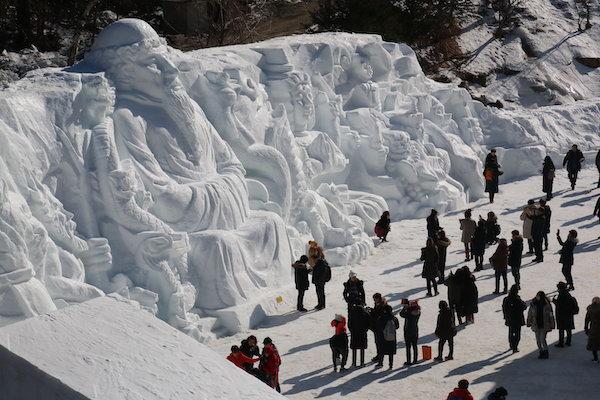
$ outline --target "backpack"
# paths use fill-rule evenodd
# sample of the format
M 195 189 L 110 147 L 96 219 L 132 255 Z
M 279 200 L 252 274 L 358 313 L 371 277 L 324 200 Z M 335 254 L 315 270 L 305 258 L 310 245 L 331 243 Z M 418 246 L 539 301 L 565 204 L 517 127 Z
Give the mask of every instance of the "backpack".
M 331 279 L 331 268 L 328 263 L 324 260 L 322 261 L 323 265 L 324 271 L 323 273 L 325 282 L 329 282 Z
M 383 331 L 383 334 L 384 340 L 389 341 L 395 341 L 396 339 L 396 327 L 393 319 L 389 319 L 391 320 L 388 320 Z

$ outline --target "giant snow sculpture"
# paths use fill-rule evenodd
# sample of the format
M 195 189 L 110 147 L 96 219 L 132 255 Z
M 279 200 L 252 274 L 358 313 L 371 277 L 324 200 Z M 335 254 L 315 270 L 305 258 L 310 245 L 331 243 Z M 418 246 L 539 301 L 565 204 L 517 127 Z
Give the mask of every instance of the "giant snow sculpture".
M 212 322 L 203 316 L 255 315 L 253 308 L 272 296 L 272 290 L 291 284 L 289 262 L 303 253 L 308 239 L 318 240 L 332 265 L 363 262 L 374 248 L 370 233 L 382 212 L 388 208 L 394 218 L 423 216 L 431 207 L 446 212 L 483 195 L 482 160 L 490 144 L 498 147 L 502 159 L 515 160 L 528 153 L 528 169 L 545 155 L 538 138 L 515 120 L 485 108 L 457 86 L 435 83 L 424 76 L 411 49 L 370 35 L 330 34 L 298 36 L 254 44 L 182 53 L 168 47 L 146 22 L 124 18 L 102 31 L 82 63 L 68 70 L 38 70 L 0 94 L 0 318 L 24 318 L 115 291 L 139 302 L 144 308 L 200 340 Z M 230 330 L 236 323 L 221 321 Z

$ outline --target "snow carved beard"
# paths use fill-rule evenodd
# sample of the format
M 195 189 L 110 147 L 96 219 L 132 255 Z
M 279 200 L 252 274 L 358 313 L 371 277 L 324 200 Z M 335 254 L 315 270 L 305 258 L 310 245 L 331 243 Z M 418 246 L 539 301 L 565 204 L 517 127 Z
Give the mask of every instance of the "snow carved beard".
M 170 86 L 167 90 L 166 100 L 164 103 L 167 113 L 171 118 L 177 129 L 173 136 L 186 155 L 187 159 L 195 165 L 199 165 L 202 155 L 202 142 L 199 136 L 202 130 L 195 103 L 183 88 Z

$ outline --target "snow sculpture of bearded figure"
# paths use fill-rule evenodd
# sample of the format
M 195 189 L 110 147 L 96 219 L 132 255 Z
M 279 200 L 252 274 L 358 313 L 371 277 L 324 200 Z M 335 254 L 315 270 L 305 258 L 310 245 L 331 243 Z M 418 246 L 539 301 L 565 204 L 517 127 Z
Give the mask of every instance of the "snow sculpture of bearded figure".
M 249 299 L 261 289 L 281 286 L 289 280 L 286 267 L 291 258 L 285 227 L 281 218 L 270 212 L 249 212 L 248 192 L 242 166 L 229 146 L 221 139 L 200 108 L 186 93 L 178 78 L 179 72 L 169 57 L 171 51 L 153 29 L 144 21 L 133 19 L 122 19 L 105 28 L 99 35 L 84 61 L 88 65 L 104 70 L 115 85 L 117 101 L 113 116 L 116 146 L 121 160 L 130 159 L 146 190 L 151 194 L 153 202 L 147 210 L 174 230 L 188 233 L 191 249 L 188 255 L 190 278 L 197 290 L 196 305 L 203 310 L 215 310 L 237 305 Z

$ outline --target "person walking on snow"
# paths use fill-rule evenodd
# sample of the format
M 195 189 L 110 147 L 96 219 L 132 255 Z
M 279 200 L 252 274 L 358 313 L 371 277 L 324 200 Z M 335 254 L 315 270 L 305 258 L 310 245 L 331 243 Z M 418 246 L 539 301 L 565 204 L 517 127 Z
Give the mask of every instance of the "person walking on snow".
M 338 363 L 340 367 L 339 371 L 341 372 L 346 370 L 346 365 L 349 351 L 348 346 L 348 336 L 346 330 L 346 318 L 341 315 L 337 314 L 330 324 L 336 331 L 329 341 L 332 352 L 332 359 L 334 372 L 338 372 Z
M 445 280 L 445 274 L 447 255 L 447 250 L 451 243 L 450 239 L 446 235 L 445 230 L 440 230 L 436 239 L 435 244 L 438 251 L 439 258 L 438 263 L 438 284 L 443 284 Z
M 572 267 L 574 263 L 574 250 L 578 242 L 576 230 L 570 230 L 566 240 L 563 242 L 560 236 L 560 230 L 557 230 L 557 239 L 559 243 L 562 248 L 560 251 L 560 259 L 559 261 L 562 266 L 562 272 L 566 280 L 569 290 L 574 290 L 574 286 L 572 274 Z
M 600 196 L 599 196 L 596 203 L 593 214 L 593 216 L 597 216 L 599 219 L 599 224 L 600 222 Z M 600 237 L 599 238 L 600 240 Z
M 299 260 L 292 264 L 292 267 L 294 271 L 295 285 L 298 292 L 297 301 L 297 311 L 304 312 L 308 311 L 304 307 L 303 303 L 304 295 L 306 291 L 310 287 L 309 280 L 309 273 L 308 258 L 306 255 L 302 255 Z
M 439 338 L 438 347 L 438 355 L 435 359 L 435 361 L 440 362 L 444 361 L 443 354 L 445 344 L 447 341 L 449 348 L 449 353 L 445 360 L 453 360 L 454 344 L 454 337 L 457 332 L 454 320 L 453 315 L 446 301 L 439 301 L 439 312 L 435 331 L 435 335 Z
M 505 322 L 505 324 L 508 328 L 508 336 L 509 346 L 513 353 L 514 354 L 520 351 L 518 348 L 521 337 L 521 329 L 525 324 L 524 312 L 527 308 L 526 304 L 520 297 L 518 293 L 519 287 L 515 284 L 511 288 L 507 297 L 503 301 L 502 309 Z
M 600 363 L 598 353 L 600 350 L 600 297 L 594 297 L 591 304 L 587 308 L 587 312 L 586 312 L 584 329 L 585 333 L 588 337 L 587 350 L 592 352 L 593 356 L 593 361 L 596 363 Z
M 360 350 L 360 367 L 365 366 L 365 350 L 368 346 L 367 331 L 368 333 L 370 322 L 370 316 L 368 311 L 361 305 L 354 305 L 350 307 L 348 318 L 348 328 L 350 332 L 350 349 L 352 349 L 352 367 L 357 367 L 357 350 Z
M 503 293 L 507 293 L 508 280 L 507 279 L 508 255 L 508 247 L 506 239 L 500 239 L 498 246 L 496 250 L 490 259 L 490 263 L 494 269 L 495 275 L 495 289 L 494 294 L 499 294 L 500 278 L 504 279 L 503 280 Z
M 474 314 L 478 313 L 478 289 L 475 283 L 476 279 L 467 266 L 463 266 L 457 271 L 455 276 L 459 279 L 461 291 L 460 296 L 460 306 L 457 310 L 457 314 L 465 316 L 467 324 L 474 324 Z
M 533 219 L 538 212 L 538 208 L 534 200 L 530 199 L 527 205 L 524 209 L 519 218 L 523 221 L 523 237 L 527 240 L 528 244 L 528 250 L 527 254 L 531 254 L 534 253 L 533 243 L 532 236 L 532 231 Z
M 463 315 L 459 311 L 461 308 L 461 292 L 462 290 L 459 269 L 456 274 L 451 271 L 449 275 L 444 284 L 448 287 L 447 291 L 448 303 L 451 310 L 456 317 L 459 325 L 462 325 L 462 319 Z
M 485 221 L 480 216 L 477 226 L 473 235 L 471 248 L 473 257 L 475 261 L 475 271 L 479 271 L 483 270 L 483 262 L 486 246 L 486 234 Z
M 527 318 L 527 326 L 531 328 L 535 334 L 537 346 L 539 350 L 539 354 L 538 358 L 543 359 L 549 359 L 549 354 L 548 347 L 546 338 L 548 333 L 555 328 L 555 319 L 551 303 L 550 302 L 543 291 L 540 291 L 532 301 L 529 307 Z
M 325 308 L 326 304 L 325 287 L 326 283 L 330 281 L 331 277 L 331 271 L 330 267 L 327 262 L 324 258 L 320 258 L 316 263 L 312 271 L 312 282 L 315 287 L 318 303 L 315 309 L 317 310 L 321 310 Z
M 227 356 L 227 360 L 231 362 L 239 368 L 244 369 L 246 364 L 250 364 L 251 365 L 255 363 L 260 361 L 260 357 L 255 358 L 251 358 L 242 353 L 237 345 L 231 346 L 231 352 L 229 356 Z
M 473 396 L 471 394 L 468 389 L 470 383 L 465 379 L 463 379 L 458 382 L 458 387 L 451 392 L 449 394 L 446 400 L 473 400 Z
M 556 168 L 552 160 L 549 156 L 546 156 L 544 160 L 542 169 L 543 185 L 542 191 L 546 194 L 546 199 L 551 200 L 553 196 L 553 184 L 555 176 L 555 172 Z
M 423 261 L 423 268 L 421 276 L 426 279 L 427 293 L 427 297 L 432 297 L 432 286 L 436 297 L 438 292 L 436 279 L 438 275 L 438 270 L 439 254 L 432 238 L 428 238 L 426 242 L 426 247 L 422 248 L 420 260 Z
M 263 341 L 263 350 L 261 358 L 260 370 L 266 375 L 269 385 L 278 392 L 281 393 L 279 381 L 279 371 L 281 363 L 281 358 L 275 345 L 269 337 L 266 337 Z
M 418 359 L 418 349 L 417 345 L 419 336 L 418 323 L 421 313 L 421 309 L 417 300 L 409 301 L 407 298 L 402 300 L 403 307 L 401 310 L 399 315 L 404 319 L 404 337 L 407 360 L 405 363 L 406 367 L 417 363 Z
M 521 288 L 520 283 L 520 271 L 522 259 L 523 245 L 523 239 L 520 235 L 518 230 L 513 230 L 511 233 L 512 237 L 511 239 L 511 243 L 508 247 L 509 254 L 508 255 L 508 264 L 511 268 L 511 272 L 515 281 L 515 283 L 519 289 Z
M 375 226 L 375 233 L 382 243 L 387 241 L 387 236 L 391 229 L 391 224 L 390 215 L 389 211 L 384 211 L 380 218 Z
M 563 167 L 567 166 L 566 167 L 568 173 L 568 177 L 571 183 L 571 189 L 574 190 L 578 176 L 578 172 L 581 170 L 582 164 L 585 159 L 582 152 L 578 149 L 577 145 L 573 145 L 571 149 L 567 153 L 563 161 Z
M 464 245 L 465 251 L 465 262 L 470 261 L 471 257 L 471 241 L 473 237 L 475 230 L 477 226 L 476 222 L 472 218 L 472 209 L 467 209 L 464 214 L 464 219 L 459 219 L 460 225 L 460 229 L 462 232 L 461 237 L 461 241 Z
M 496 149 L 492 148 L 490 152 L 486 157 L 484 168 L 483 175 L 485 179 L 485 190 L 489 195 L 489 199 L 490 203 L 494 203 L 494 199 L 495 195 L 499 190 L 499 176 L 503 174 L 498 163 L 496 152 Z
M 553 298 L 553 302 L 555 306 L 556 326 L 559 331 L 559 342 L 554 346 L 561 348 L 565 346 L 571 346 L 572 336 L 572 330 L 575 329 L 574 320 L 574 315 L 579 314 L 579 307 L 577 301 L 569 292 L 567 286 L 564 282 L 557 283 L 558 295 Z M 565 331 L 566 333 L 566 342 L 565 339 Z
M 544 251 L 548 251 L 548 236 L 551 231 L 551 223 L 552 211 L 550 207 L 545 200 L 541 199 L 539 202 L 541 212 L 543 213 L 545 220 L 545 233 L 543 238 L 544 242 Z
M 389 369 L 393 369 L 393 361 L 397 348 L 397 339 L 396 332 L 399 327 L 399 321 L 393 314 L 393 310 L 391 306 L 387 305 L 383 308 L 383 311 L 377 320 L 378 330 L 382 332 L 378 364 L 375 366 L 379 368 L 383 366 L 383 359 L 386 354 L 389 359 Z
M 438 218 L 438 212 L 434 209 L 432 209 L 430 214 L 427 218 L 426 217 L 428 238 L 430 238 L 434 239 L 437 237 L 437 233 L 442 229 L 440 226 Z

